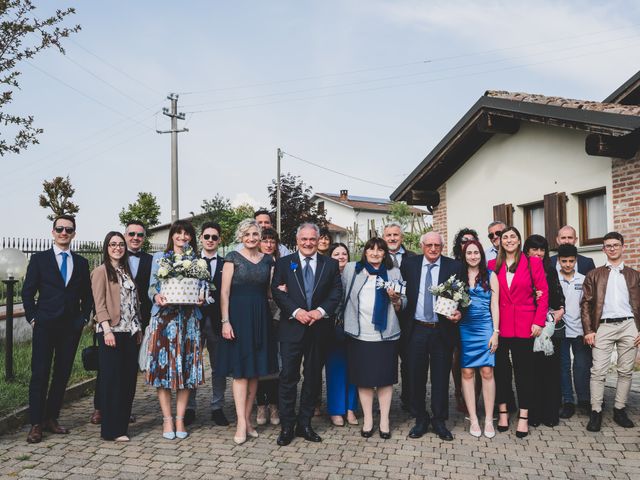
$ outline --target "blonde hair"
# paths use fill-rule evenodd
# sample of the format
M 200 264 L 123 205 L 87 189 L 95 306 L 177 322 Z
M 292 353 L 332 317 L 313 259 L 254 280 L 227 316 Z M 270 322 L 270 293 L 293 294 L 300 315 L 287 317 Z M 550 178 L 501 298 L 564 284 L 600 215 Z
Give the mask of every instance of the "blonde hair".
M 262 230 L 260 226 L 256 220 L 252 219 L 246 219 L 241 221 L 238 225 L 236 229 L 235 236 L 236 241 L 240 243 L 245 234 L 254 226 L 257 230 L 261 238 L 262 234 Z

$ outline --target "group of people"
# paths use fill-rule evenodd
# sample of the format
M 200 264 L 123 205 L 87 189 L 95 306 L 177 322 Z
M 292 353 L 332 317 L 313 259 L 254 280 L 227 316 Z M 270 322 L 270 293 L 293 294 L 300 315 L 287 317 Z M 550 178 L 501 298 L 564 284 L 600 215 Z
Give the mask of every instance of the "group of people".
M 268 211 L 257 211 L 253 219 L 241 221 L 235 234 L 239 246 L 222 258 L 218 253 L 223 232 L 219 224 L 207 221 L 197 233 L 190 222 L 181 220 L 172 223 L 166 249 L 152 256 L 142 251 L 146 226 L 134 220 L 123 232 L 108 232 L 103 244 L 103 263 L 90 273 L 87 260 L 68 249 L 76 229 L 74 217 L 63 215 L 53 221 L 54 248 L 32 255 L 22 291 L 26 317 L 33 327 L 32 374 L 29 391 L 31 426 L 27 442 L 41 442 L 44 430 L 62 435 L 70 431 L 58 423 L 59 411 L 82 329 L 92 316 L 99 350 L 99 368 L 92 423 L 100 424 L 102 439 L 127 442 L 139 362 L 139 350 L 145 330 L 145 382 L 156 389 L 163 418 L 162 436 L 169 440 L 186 438 L 197 409 L 195 390 L 205 382 L 203 363 L 205 346 L 211 363 L 211 418 L 218 426 L 230 424 L 223 410 L 227 376 L 231 378 L 237 422 L 233 440 L 237 445 L 259 436 L 255 423 L 281 425 L 277 445 L 289 445 L 297 436 L 312 442 L 322 441 L 311 425 L 321 397 L 323 368 L 326 376 L 327 410 L 333 425 L 358 424 L 358 402 L 362 412 L 362 438 L 374 435 L 374 398 L 379 400 L 378 436 L 391 438 L 390 411 L 393 389 L 401 372 L 401 405 L 415 420 L 408 437 L 420 438 L 430 429 L 443 440 L 454 439 L 446 424 L 449 413 L 449 377 L 453 374 L 458 409 L 469 414 L 469 435 L 491 438 L 509 429 L 510 413 L 517 411 L 516 437 L 527 437 L 530 426 L 554 426 L 575 413 L 575 403 L 589 415 L 588 431 L 601 429 L 604 382 L 614 347 L 618 352 L 618 379 L 613 418 L 622 427 L 633 427 L 625 409 L 640 334 L 640 273 L 624 265 L 624 238 L 613 231 L 602 240 L 607 265 L 595 268 L 592 260 L 577 254 L 575 229 L 567 225 L 558 232 L 558 254 L 550 258 L 547 239 L 535 234 L 523 241 L 517 229 L 495 221 L 487 227 L 491 246 L 485 251 L 474 229 L 461 229 L 453 242 L 454 259 L 443 255 L 444 237 L 433 230 L 420 237 L 421 256 L 404 248 L 402 225 L 387 223 L 381 236 L 367 240 L 360 258 L 351 262 L 348 246 L 332 242 L 329 233 L 308 222 L 297 227 L 295 253 L 281 245 Z M 205 295 L 197 305 L 172 305 L 163 294 L 158 275 L 160 260 L 168 251 L 193 261 L 205 260 L 210 274 Z M 433 289 L 453 276 L 465 284 L 472 303 L 445 316 L 438 313 Z M 552 351 L 536 352 L 533 344 L 543 331 L 551 334 Z M 477 406 L 481 394 L 485 421 L 480 423 Z M 427 378 L 430 382 L 430 411 L 426 406 Z M 172 391 L 176 392 L 175 416 L 172 407 Z M 498 422 L 494 428 L 494 410 L 497 406 Z

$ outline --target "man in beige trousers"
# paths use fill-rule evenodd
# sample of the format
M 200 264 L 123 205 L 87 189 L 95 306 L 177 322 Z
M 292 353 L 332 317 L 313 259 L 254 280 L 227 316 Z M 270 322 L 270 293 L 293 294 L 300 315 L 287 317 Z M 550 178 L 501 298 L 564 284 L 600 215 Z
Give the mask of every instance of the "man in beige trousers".
M 587 274 L 583 284 L 583 295 L 581 303 L 581 315 L 584 331 L 584 342 L 592 347 L 593 359 L 590 384 L 591 392 L 591 416 L 586 430 L 595 432 L 600 430 L 602 421 L 602 406 L 605 380 L 614 347 L 617 349 L 617 384 L 613 414 L 614 422 L 627 429 L 635 426 L 626 413 L 626 404 L 631 385 L 631 379 L 638 346 L 640 342 L 640 272 L 623 265 L 624 241 L 622 235 L 616 232 L 610 232 L 603 237 L 603 249 L 607 259 L 605 266 L 596 268 Z

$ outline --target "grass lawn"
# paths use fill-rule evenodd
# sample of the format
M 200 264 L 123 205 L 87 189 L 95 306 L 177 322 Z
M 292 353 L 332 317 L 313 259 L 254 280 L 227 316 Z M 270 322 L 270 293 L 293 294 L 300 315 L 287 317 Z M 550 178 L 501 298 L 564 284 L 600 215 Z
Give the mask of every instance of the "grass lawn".
M 0 341 L 0 417 L 7 415 L 16 409 L 28 405 L 28 388 L 31 375 L 31 342 L 26 343 L 14 344 L 13 354 L 14 370 L 14 380 L 10 382 L 5 381 L 5 343 Z M 81 338 L 74 363 L 73 369 L 68 385 L 72 385 L 95 376 L 95 372 L 88 372 L 83 369 L 81 358 L 81 351 L 86 346 L 91 345 L 92 341 L 92 333 L 85 329 Z

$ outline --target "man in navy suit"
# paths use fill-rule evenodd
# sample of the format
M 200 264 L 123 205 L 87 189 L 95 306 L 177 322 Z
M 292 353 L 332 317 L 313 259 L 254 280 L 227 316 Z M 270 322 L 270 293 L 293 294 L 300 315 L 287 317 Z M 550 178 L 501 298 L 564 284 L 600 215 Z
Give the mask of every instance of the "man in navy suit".
M 218 375 L 216 371 L 217 362 L 216 357 L 218 346 L 221 341 L 221 318 L 220 295 L 222 272 L 224 260 L 217 252 L 221 241 L 221 226 L 214 222 L 205 222 L 201 228 L 200 242 L 202 246 L 201 255 L 207 262 L 212 281 L 213 288 L 205 304 L 202 308 L 201 331 L 205 340 L 209 354 L 211 369 L 212 396 L 211 403 L 211 418 L 217 426 L 226 426 L 230 424 L 223 412 L 225 389 L 226 391 L 226 377 Z M 195 419 L 196 405 L 196 389 L 191 389 L 188 404 L 185 414 L 185 425 L 190 425 Z
M 43 429 L 56 434 L 67 434 L 70 430 L 58 424 L 58 418 L 82 330 L 89 319 L 93 303 L 90 281 L 88 260 L 70 250 L 70 244 L 75 236 L 76 226 L 74 217 L 62 214 L 54 220 L 52 233 L 54 241 L 53 248 L 31 256 L 22 291 L 22 296 L 26 319 L 33 327 L 31 377 L 29 388 L 29 400 L 31 429 L 27 438 L 28 443 L 41 442 Z
M 282 428 L 276 443 L 281 446 L 288 445 L 296 434 L 308 441 L 321 442 L 321 437 L 311 428 L 315 400 L 321 394 L 317 390 L 324 361 L 325 344 L 334 328 L 330 320 L 337 308 L 342 294 L 342 285 L 337 260 L 317 254 L 319 228 L 314 224 L 306 223 L 298 227 L 296 237 L 298 252 L 279 259 L 276 263 L 271 287 L 274 300 L 281 309 L 279 335 L 282 364 L 279 380 L 279 406 Z M 301 362 L 304 366 L 304 377 L 301 392 L 299 413 L 296 418 L 295 409 Z
M 576 246 L 578 238 L 576 231 L 572 226 L 566 225 L 559 230 L 556 239 L 557 245 L 567 244 Z M 595 268 L 594 260 L 588 257 L 578 254 L 576 268 L 579 273 L 586 276 L 587 273 Z M 560 272 L 560 268 L 558 265 L 558 255 L 550 257 L 552 264 Z
M 441 255 L 443 244 L 442 236 L 435 232 L 428 232 L 421 237 L 421 246 L 423 255 L 405 258 L 401 266 L 402 277 L 407 283 L 407 330 L 407 358 L 411 383 L 412 406 L 416 417 L 416 422 L 408 436 L 412 438 L 420 438 L 427 432 L 430 422 L 435 432 L 442 440 L 452 440 L 453 436 L 445 424 L 448 414 L 449 380 L 453 350 L 458 338 L 458 329 L 456 324 L 461 318 L 460 312 L 456 312 L 452 317 L 444 317 L 435 313 L 435 296 L 427 289 L 444 282 L 452 275 L 460 276 L 462 264 L 452 259 Z M 431 379 L 431 419 L 426 409 L 426 383 L 429 370 Z
M 127 223 L 125 231 L 125 241 L 127 246 L 129 267 L 137 289 L 140 306 L 140 318 L 143 331 L 149 323 L 152 304 L 148 294 L 150 280 L 152 261 L 152 256 L 142 250 L 146 234 L 145 224 L 138 220 L 133 220 Z M 98 401 L 100 397 L 98 388 L 99 382 L 97 381 L 94 395 L 94 412 L 91 417 L 90 422 L 93 424 L 101 424 L 101 413 Z M 136 422 L 136 418 L 133 413 L 130 418 L 131 423 Z

